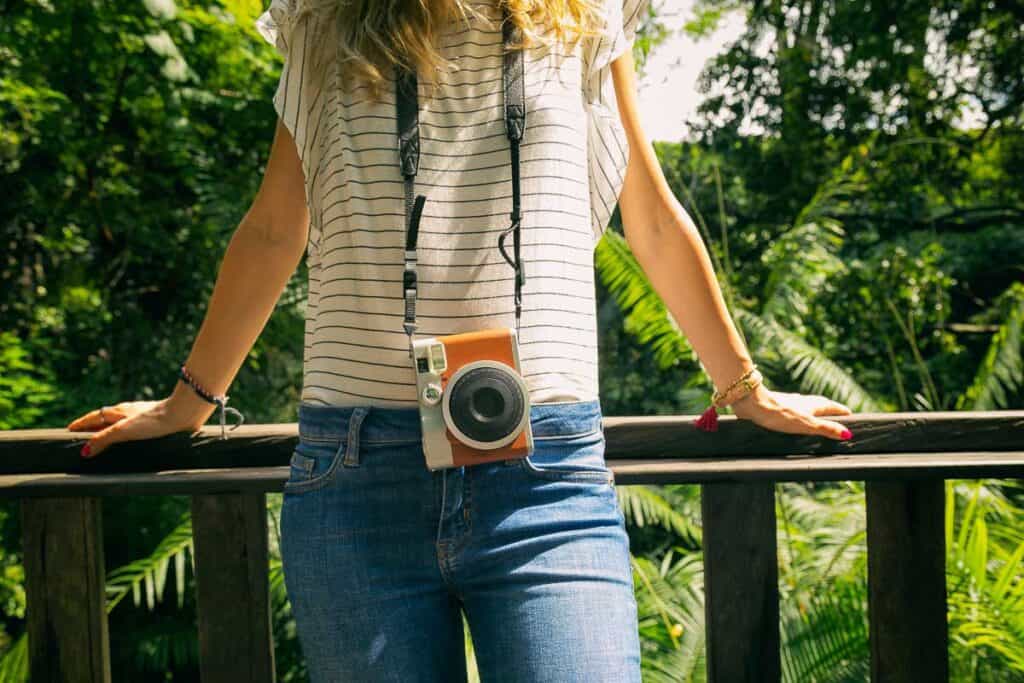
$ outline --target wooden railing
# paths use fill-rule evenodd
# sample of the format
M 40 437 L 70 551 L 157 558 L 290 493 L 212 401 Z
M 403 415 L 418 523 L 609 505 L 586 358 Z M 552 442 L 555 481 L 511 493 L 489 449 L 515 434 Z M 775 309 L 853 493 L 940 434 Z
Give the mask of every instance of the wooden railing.
M 619 484 L 701 483 L 708 679 L 715 682 L 767 682 L 781 680 L 774 484 L 781 481 L 866 480 L 870 644 L 872 681 L 937 683 L 948 679 L 944 527 L 944 479 L 1021 477 L 1024 473 L 1024 411 L 977 412 L 860 414 L 840 418 L 855 434 L 849 442 L 771 432 L 730 416 L 721 418 L 719 431 L 710 435 L 694 428 L 694 416 L 605 417 L 606 456 Z M 275 680 L 269 604 L 265 493 L 281 491 L 298 431 L 294 424 L 244 425 L 220 441 L 219 428 L 205 427 L 195 438 L 183 433 L 155 440 L 116 445 L 93 460 L 81 461 L 78 454 L 83 435 L 58 428 L 0 432 L 0 495 L 21 498 L 31 676 L 34 683 L 110 681 L 109 640 L 106 620 L 100 497 L 114 495 L 191 494 L 196 572 L 201 673 L 204 683 Z

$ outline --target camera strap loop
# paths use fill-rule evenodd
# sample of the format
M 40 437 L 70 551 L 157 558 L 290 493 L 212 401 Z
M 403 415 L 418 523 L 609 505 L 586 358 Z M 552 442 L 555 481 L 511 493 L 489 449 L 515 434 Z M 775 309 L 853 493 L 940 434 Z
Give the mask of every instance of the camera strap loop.
M 409 337 L 410 358 L 413 350 L 413 336 L 416 330 L 415 303 L 417 292 L 417 273 L 416 246 L 419 224 L 426 199 L 425 195 L 415 195 L 415 177 L 418 170 L 420 147 L 418 112 L 418 81 L 414 70 L 396 67 L 396 106 L 400 164 L 404 182 L 406 236 L 403 279 L 403 295 L 405 304 L 404 327 Z M 508 49 L 513 40 L 520 38 L 518 28 L 511 22 L 507 6 L 503 4 L 503 86 L 506 132 L 509 140 L 513 197 L 510 227 L 501 234 L 498 241 L 499 251 L 515 270 L 514 293 L 516 330 L 518 335 L 521 311 L 522 289 L 525 279 L 520 256 L 521 203 L 520 198 L 520 143 L 525 131 L 526 117 L 523 49 Z M 509 232 L 513 233 L 514 259 L 510 259 L 504 248 L 504 240 Z
M 396 101 L 400 162 L 404 183 L 406 238 L 404 257 L 403 294 L 405 307 L 403 324 L 409 339 L 409 351 L 412 358 L 413 346 L 412 342 L 416 327 L 415 314 L 416 295 L 418 287 L 416 250 L 419 222 L 426 196 L 420 195 L 414 199 L 414 180 L 418 169 L 419 153 L 418 99 L 418 84 L 416 72 L 401 68 L 396 75 Z
M 503 64 L 503 79 L 506 131 L 510 144 L 511 175 L 513 194 L 513 204 L 510 219 L 513 232 L 515 284 L 514 296 L 516 329 L 518 336 L 522 296 L 522 287 L 525 281 L 525 276 L 520 257 L 520 235 L 521 213 L 520 188 L 520 142 L 524 134 L 526 123 L 526 116 L 523 51 L 506 49 L 516 40 L 521 38 L 518 29 L 509 19 L 506 6 L 505 20 L 503 24 L 503 41 L 506 48 Z

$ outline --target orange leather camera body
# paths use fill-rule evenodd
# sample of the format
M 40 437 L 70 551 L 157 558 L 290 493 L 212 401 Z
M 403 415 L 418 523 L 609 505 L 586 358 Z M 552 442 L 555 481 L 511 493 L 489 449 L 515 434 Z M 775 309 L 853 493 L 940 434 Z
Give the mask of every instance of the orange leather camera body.
M 529 390 L 521 374 L 517 334 L 513 328 L 490 328 L 482 330 L 415 340 L 412 349 L 423 438 L 423 448 L 428 469 L 433 470 L 528 457 L 534 450 L 530 419 Z

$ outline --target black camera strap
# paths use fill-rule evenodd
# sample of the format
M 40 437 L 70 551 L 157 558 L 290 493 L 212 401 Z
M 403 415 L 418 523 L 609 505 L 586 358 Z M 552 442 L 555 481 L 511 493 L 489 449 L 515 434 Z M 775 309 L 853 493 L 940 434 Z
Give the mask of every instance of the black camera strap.
M 400 164 L 404 181 L 406 234 L 403 281 L 403 293 L 405 305 L 404 327 L 409 337 L 411 355 L 413 335 L 416 329 L 415 302 L 417 291 L 417 268 L 416 247 L 419 224 L 426 196 L 415 194 L 414 182 L 418 167 L 420 147 L 418 115 L 418 81 L 414 71 L 402 68 L 396 68 L 396 106 Z M 521 219 L 519 146 L 525 131 L 526 117 L 523 51 L 508 49 L 520 32 L 510 19 L 507 7 L 503 5 L 503 88 L 506 131 L 510 144 L 511 175 L 513 196 L 510 228 L 503 231 L 498 241 L 499 250 L 515 271 L 514 293 L 516 330 L 518 334 L 521 311 L 522 292 L 525 276 L 520 259 L 520 229 Z M 504 247 L 504 241 L 509 232 L 513 233 L 514 259 L 510 259 Z

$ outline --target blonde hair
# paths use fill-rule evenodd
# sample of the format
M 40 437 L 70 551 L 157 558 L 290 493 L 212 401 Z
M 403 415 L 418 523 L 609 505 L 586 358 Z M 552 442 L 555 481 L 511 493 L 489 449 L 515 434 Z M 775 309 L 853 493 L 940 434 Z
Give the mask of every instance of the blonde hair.
M 446 25 L 459 18 L 467 22 L 473 17 L 491 27 L 491 22 L 467 0 L 294 0 L 294 22 L 307 17 L 310 21 L 307 45 L 314 45 L 314 68 L 322 78 L 332 58 L 337 60 L 341 84 L 347 87 L 362 84 L 367 86 L 373 99 L 379 99 L 384 86 L 391 81 L 394 67 L 399 66 L 414 70 L 431 88 L 438 85 L 438 71 L 458 69 L 456 65 L 440 56 L 435 40 Z M 599 0 L 492 0 L 498 7 L 508 5 L 510 19 L 521 31 L 522 41 L 512 47 L 530 48 L 538 42 L 547 45 L 560 41 L 573 47 L 579 39 L 599 34 L 605 18 Z

